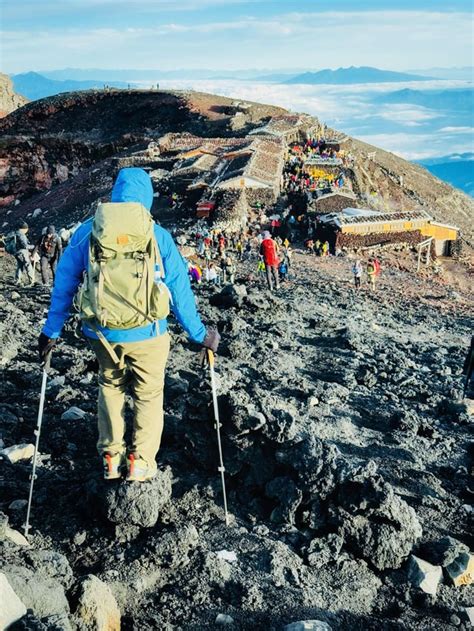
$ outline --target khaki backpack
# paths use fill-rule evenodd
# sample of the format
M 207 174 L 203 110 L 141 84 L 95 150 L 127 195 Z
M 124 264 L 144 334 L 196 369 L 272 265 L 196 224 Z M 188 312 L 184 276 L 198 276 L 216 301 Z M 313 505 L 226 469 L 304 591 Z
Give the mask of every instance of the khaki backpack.
M 154 234 L 154 222 L 148 211 L 139 203 L 126 203 L 107 203 L 99 204 L 93 222 L 89 248 L 89 261 L 82 287 L 79 294 L 78 301 L 81 317 L 85 323 L 91 327 L 106 346 L 110 346 L 98 329 L 98 325 L 112 329 L 129 329 L 146 325 L 158 320 L 166 318 L 169 313 L 170 294 L 163 281 L 164 273 L 162 261 Z

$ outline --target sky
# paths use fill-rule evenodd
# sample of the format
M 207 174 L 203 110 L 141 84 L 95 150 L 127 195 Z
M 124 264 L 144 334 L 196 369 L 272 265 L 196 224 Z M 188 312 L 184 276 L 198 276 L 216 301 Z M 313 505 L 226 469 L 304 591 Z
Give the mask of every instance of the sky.
M 208 68 L 216 70 L 294 68 L 316 69 L 366 65 L 395 70 L 416 68 L 468 66 L 473 64 L 473 20 L 471 0 L 340 0 L 333 2 L 321 0 L 0 0 L 0 68 L 2 72 L 17 73 L 32 70 L 50 70 L 68 67 L 116 69 L 126 68 L 174 70 L 180 68 Z

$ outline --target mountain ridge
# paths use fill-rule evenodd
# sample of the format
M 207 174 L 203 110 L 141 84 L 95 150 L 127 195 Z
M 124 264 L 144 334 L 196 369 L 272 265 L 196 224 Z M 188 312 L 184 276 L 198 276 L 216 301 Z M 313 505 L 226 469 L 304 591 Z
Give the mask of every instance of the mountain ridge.
M 15 90 L 22 93 L 30 100 L 36 100 L 47 97 L 66 92 L 71 92 L 83 90 L 103 88 L 105 84 L 120 88 L 126 88 L 128 84 L 121 82 L 116 82 L 110 83 L 106 81 L 91 80 L 87 81 L 63 80 L 56 80 L 50 79 L 36 72 L 30 71 L 31 72 L 13 75 L 12 80 Z
M 416 161 L 416 163 L 421 165 L 437 177 L 453 185 L 472 197 L 474 197 L 474 153 L 468 152 L 461 154 L 452 154 L 440 157 Z
M 287 84 L 325 84 L 340 85 L 366 83 L 387 83 L 409 81 L 427 81 L 433 78 L 425 76 L 392 71 L 383 70 L 373 67 L 356 67 L 352 66 L 347 68 L 339 68 L 335 70 L 327 69 L 315 72 L 307 72 L 300 74 L 284 82 Z

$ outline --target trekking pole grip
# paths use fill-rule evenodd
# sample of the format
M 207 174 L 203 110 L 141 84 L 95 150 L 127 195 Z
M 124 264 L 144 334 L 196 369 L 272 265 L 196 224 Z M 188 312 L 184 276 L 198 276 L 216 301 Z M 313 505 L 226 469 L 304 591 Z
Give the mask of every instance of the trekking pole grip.
M 51 357 L 52 353 L 50 352 L 45 356 L 45 360 L 43 364 L 43 370 L 48 373 L 51 367 Z
M 215 357 L 213 352 L 211 349 L 207 349 L 209 365 L 212 367 L 214 366 L 215 361 Z

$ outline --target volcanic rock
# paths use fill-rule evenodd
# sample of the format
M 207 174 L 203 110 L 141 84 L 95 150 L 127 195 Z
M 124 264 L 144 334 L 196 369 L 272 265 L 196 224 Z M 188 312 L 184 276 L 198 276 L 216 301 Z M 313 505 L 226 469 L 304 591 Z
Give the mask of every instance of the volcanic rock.
M 0 628 L 5 629 L 25 615 L 27 611 L 26 607 L 13 589 L 4 573 L 0 573 Z
M 433 541 L 424 542 L 420 547 L 420 555 L 432 564 L 445 567 L 451 564 L 457 557 L 463 553 L 469 553 L 469 547 L 461 542 L 449 536 Z
M 64 555 L 58 552 L 49 550 L 32 550 L 28 550 L 27 557 L 28 561 L 31 566 L 42 578 L 54 580 L 61 584 L 65 589 L 69 589 L 73 582 L 73 572 L 68 560 Z
M 30 545 L 27 539 L 19 532 L 11 527 L 7 526 L 6 528 L 5 537 L 7 539 L 13 543 L 19 546 L 23 546 L 27 547 Z
M 244 298 L 247 296 L 247 291 L 244 285 L 226 285 L 221 292 L 210 297 L 210 304 L 224 308 L 229 308 L 233 307 L 238 308 L 242 306 Z
M 331 631 L 331 627 L 325 622 L 318 620 L 306 620 L 294 622 L 289 624 L 284 627 L 284 631 Z
M 25 509 L 27 506 L 27 500 L 23 499 L 18 499 L 11 502 L 8 507 L 11 510 L 15 511 L 19 511 Z
M 162 533 L 158 536 L 153 538 L 147 545 L 153 555 L 154 562 L 158 565 L 173 570 L 186 565 L 189 561 L 189 557 L 192 551 L 198 546 L 199 540 L 199 535 L 195 525 L 190 525 L 180 529 L 166 533 Z
M 294 524 L 296 511 L 302 500 L 303 494 L 297 487 L 291 478 L 285 477 L 276 477 L 266 485 L 266 493 L 268 497 L 278 501 L 278 506 L 272 512 L 270 518 L 272 522 L 279 523 Z
M 447 573 L 455 586 L 466 585 L 471 585 L 474 581 L 474 555 L 470 553 L 462 552 L 450 564 L 446 566 Z
M 156 524 L 161 510 L 170 501 L 172 488 L 172 477 L 171 470 L 168 466 L 163 471 L 159 470 L 154 478 L 142 483 L 122 483 L 116 484 L 103 481 L 92 484 L 89 490 L 103 515 L 112 523 L 150 528 Z
M 345 540 L 340 536 L 334 533 L 327 534 L 327 536 L 313 539 L 310 544 L 307 551 L 307 556 L 308 564 L 313 567 L 319 568 L 329 563 L 337 560 Z
M 121 626 L 120 622 L 121 616 L 117 603 L 109 587 L 103 582 L 93 575 L 86 575 L 80 582 L 74 591 L 74 598 L 77 602 L 74 612 L 74 620 L 76 623 L 79 631 L 120 631 Z
M 64 589 L 56 580 L 42 576 L 39 573 L 25 567 L 17 565 L 6 565 L 3 570 L 10 584 L 17 595 L 25 605 L 27 609 L 31 609 L 38 618 L 46 618 L 52 616 L 58 616 L 65 619 L 67 624 L 67 617 L 69 613 L 69 606 Z
M 61 415 L 61 420 L 69 421 L 78 420 L 82 419 L 86 416 L 86 412 L 85 412 L 81 409 L 75 406 L 73 406 Z
M 466 607 L 465 610 L 465 612 L 471 625 L 474 625 L 474 607 Z
M 412 584 L 421 589 L 428 594 L 436 595 L 438 586 L 442 578 L 442 568 L 439 566 L 435 566 L 411 554 L 409 561 L 408 572 L 408 577 Z
M 398 568 L 411 552 L 414 545 L 422 535 L 422 529 L 415 512 L 407 503 L 395 494 L 393 488 L 380 477 L 371 475 L 364 479 L 364 474 L 355 474 L 343 482 L 339 488 L 339 507 L 336 511 L 340 525 L 340 532 L 346 541 L 365 559 L 379 569 Z
M 45 453 L 34 494 L 35 531 L 30 549 L 0 541 L 4 567 L 24 568 L 21 583 L 50 586 L 48 595 L 67 591 L 74 612 L 77 605 L 71 587 L 92 572 L 114 592 L 126 628 L 209 628 L 220 611 L 244 629 L 281 629 L 286 621 L 316 618 L 328 611 L 337 629 L 436 628 L 458 624 L 452 616 L 464 608 L 466 590 L 443 585 L 439 607 L 432 595 L 406 587 L 405 571 L 394 571 L 412 553 L 433 563 L 418 542 L 422 530 L 427 546 L 445 533 L 463 540 L 471 515 L 464 509 L 471 462 L 467 413 L 458 406 L 462 385 L 461 370 L 471 335 L 469 273 L 453 260 L 443 263 L 438 276 L 428 267 L 418 276 L 413 253 L 379 248 L 383 272 L 376 292 L 354 292 L 350 284 L 351 256 L 312 258 L 301 251 L 306 230 L 296 227 L 290 280 L 274 293 L 267 292 L 264 278 L 255 276 L 257 243 L 250 258 L 237 263 L 238 284 L 224 291 L 203 284 L 193 287 L 205 325 L 217 325 L 223 339 L 216 367 L 227 494 L 235 528 L 224 525 L 216 439 L 207 371 L 201 370 L 184 333 L 170 317 L 173 345 L 165 387 L 165 428 L 158 460 L 164 469 L 153 483 L 101 482 L 95 423 L 60 421 L 63 411 L 73 405 L 94 416 L 97 391 L 96 366 L 91 353 L 74 334 L 75 317 L 67 322 L 54 357 L 52 375 L 66 376 L 47 390 L 41 450 Z M 4 233 L 31 212 L 31 239 L 38 238 L 46 221 L 68 228 L 92 215 L 99 199 L 108 199 L 118 167 L 137 166 L 170 174 L 154 181 L 153 216 L 176 235 L 186 238 L 186 253 L 198 252 L 196 235 L 205 227 L 193 218 L 198 191 L 187 192 L 187 183 L 171 176 L 181 152 L 199 151 L 205 138 L 211 156 L 227 145 L 237 149 L 248 142 L 241 137 L 283 110 L 187 92 L 102 91 L 55 97 L 32 105 L 1 123 L 5 176 L 0 193 L 6 205 Z M 32 442 L 41 372 L 32 355 L 51 295 L 40 287 L 14 288 L 21 298 L 12 301 L 14 262 L 7 254 L 0 261 L 1 430 L 6 446 Z M 354 166 L 345 177 L 352 182 L 357 203 L 376 209 L 425 208 L 444 223 L 459 223 L 468 242 L 473 206 L 470 199 L 386 151 L 369 160 L 370 147 L 348 138 L 343 149 L 354 153 Z M 0 493 L 4 507 L 27 495 L 30 463 L 0 458 Z M 247 193 L 231 191 L 224 201 L 220 220 L 241 224 L 246 215 L 255 234 L 266 226 L 263 214 L 257 228 Z M 48 604 L 16 623 L 22 629 L 69 629 L 66 609 Z M 288 200 L 282 196 L 275 205 L 264 191 L 266 215 L 282 215 Z M 441 560 L 449 566 L 464 550 L 456 547 Z M 124 412 L 128 426 L 133 413 L 128 392 Z M 22 515 L 11 508 L 12 527 L 19 528 Z M 169 207 L 168 196 L 177 190 L 177 206 Z M 233 563 L 219 557 L 225 551 L 233 553 Z M 455 294 L 448 289 L 453 277 L 459 288 Z M 224 294 L 222 307 L 209 299 Z M 397 170 L 406 170 L 401 188 Z M 44 211 L 33 219 L 36 207 Z
M 23 443 L 24 444 L 14 445 L 10 447 L 2 449 L 0 453 L 0 456 L 6 457 L 12 464 L 18 462 L 22 460 L 28 460 L 32 458 L 34 454 L 35 448 L 34 444 L 30 443 L 29 444 Z

